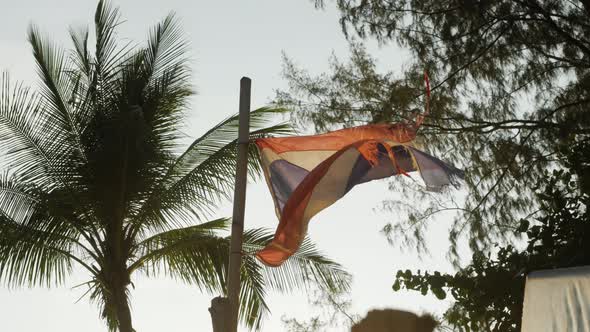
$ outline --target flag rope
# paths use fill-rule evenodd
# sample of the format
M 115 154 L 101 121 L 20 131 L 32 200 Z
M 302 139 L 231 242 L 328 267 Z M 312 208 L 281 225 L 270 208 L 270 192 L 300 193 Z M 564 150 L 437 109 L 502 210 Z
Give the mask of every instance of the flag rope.
M 426 100 L 425 101 L 425 111 L 421 114 L 416 117 L 415 126 L 417 130 L 423 122 L 426 116 L 428 116 L 430 111 L 430 98 L 431 94 L 429 77 L 427 72 L 425 69 L 424 74 L 424 79 Z

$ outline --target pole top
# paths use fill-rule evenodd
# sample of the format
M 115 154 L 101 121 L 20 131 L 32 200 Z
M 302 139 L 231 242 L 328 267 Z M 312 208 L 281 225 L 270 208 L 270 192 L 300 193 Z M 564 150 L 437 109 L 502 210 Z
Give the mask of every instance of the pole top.
M 240 82 L 243 83 L 247 82 L 251 82 L 251 79 L 248 77 L 245 76 L 241 78 Z

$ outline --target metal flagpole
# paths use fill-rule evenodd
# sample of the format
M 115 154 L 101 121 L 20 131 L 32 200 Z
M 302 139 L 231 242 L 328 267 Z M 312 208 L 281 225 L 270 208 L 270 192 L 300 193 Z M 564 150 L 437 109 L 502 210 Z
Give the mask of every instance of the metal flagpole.
M 242 258 L 242 241 L 244 225 L 244 215 L 246 191 L 247 175 L 249 132 L 250 98 L 251 94 L 251 78 L 243 77 L 240 81 L 239 114 L 239 122 L 238 145 L 233 212 L 228 275 L 227 280 L 228 299 L 225 305 L 226 310 L 225 322 L 222 323 L 223 332 L 237 332 L 239 304 L 240 282 L 240 270 Z M 214 307 L 212 300 L 212 308 Z

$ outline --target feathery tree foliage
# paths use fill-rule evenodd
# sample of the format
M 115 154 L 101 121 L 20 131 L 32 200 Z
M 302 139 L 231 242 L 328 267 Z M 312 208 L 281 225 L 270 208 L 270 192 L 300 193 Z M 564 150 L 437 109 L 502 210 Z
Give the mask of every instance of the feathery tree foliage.
M 385 206 L 396 211 L 406 208 L 410 217 L 385 231 L 408 230 L 409 240 L 420 240 L 427 220 L 441 210 L 458 212 L 449 236 L 453 244 L 451 253 L 456 255 L 456 241 L 463 234 L 469 235 L 472 251 L 486 249 L 494 241 L 511 235 L 520 218 L 536 213 L 540 204 L 532 189 L 537 183 L 545 181 L 544 170 L 565 167 L 560 152 L 581 141 L 586 141 L 590 132 L 590 3 L 586 0 L 390 0 L 336 0 L 332 2 L 316 0 L 317 7 L 335 3 L 341 15 L 340 25 L 352 44 L 350 61 L 332 60 L 330 72 L 313 76 L 287 59 L 285 66 L 285 76 L 290 84 L 288 91 L 278 91 L 277 102 L 297 109 L 296 120 L 314 124 L 319 131 L 335 127 L 386 121 L 397 122 L 412 118 L 423 105 L 423 71 L 428 70 L 432 85 L 431 111 L 418 135 L 434 153 L 461 165 L 466 169 L 467 196 L 465 202 L 455 202 L 437 197 L 425 208 L 390 202 Z M 394 43 L 411 54 L 403 73 L 381 72 L 358 39 L 378 41 L 383 47 Z
M 91 50 L 88 30 L 69 30 L 74 48 L 68 53 L 46 39 L 34 25 L 28 33 L 41 82 L 39 90 L 34 92 L 20 84 L 13 85 L 5 73 L 0 83 L 0 149 L 2 153 L 0 183 L 0 280 L 8 286 L 49 286 L 63 283 L 73 268 L 83 268 L 89 275 L 87 296 L 98 304 L 110 331 L 133 332 L 128 289 L 134 274 L 165 275 L 198 287 L 209 293 L 224 293 L 228 258 L 228 240 L 223 234 L 229 224 L 227 219 L 207 220 L 218 203 L 232 192 L 235 171 L 238 119 L 236 115 L 221 122 L 195 141 L 180 155 L 179 128 L 186 116 L 192 92 L 186 42 L 173 14 L 152 29 L 146 46 L 120 46 L 116 39 L 120 17 L 118 9 L 100 0 L 95 15 L 95 48 Z M 245 232 L 240 318 L 250 327 L 258 329 L 268 309 L 264 299 L 267 291 L 286 291 L 315 284 L 330 291 L 347 290 L 350 276 L 336 263 L 324 257 L 308 242 L 281 268 L 266 268 L 247 253 L 257 250 L 270 241 L 271 233 L 260 229 Z M 289 126 L 267 124 L 280 109 L 262 108 L 251 112 L 251 138 L 289 132 Z M 257 176 L 261 172 L 253 145 L 249 160 L 250 176 Z
M 455 302 L 443 315 L 448 324 L 458 331 L 521 332 L 521 326 L 526 276 L 528 272 L 536 270 L 590 265 L 590 192 L 587 188 L 581 191 L 578 181 L 580 173 L 588 172 L 590 168 L 590 141 L 575 147 L 576 149 L 565 154 L 564 158 L 574 171 L 555 170 L 548 174 L 548 181 L 540 186 L 536 194 L 539 201 L 542 213 L 536 218 L 522 219 L 516 232 L 526 234 L 528 240 L 525 250 L 518 250 L 511 245 L 499 246 L 494 257 L 479 252 L 474 254 L 472 262 L 455 273 L 426 272 L 398 271 L 393 289 L 397 291 L 403 288 L 420 292 L 424 295 L 432 293 L 440 300 L 451 294 Z

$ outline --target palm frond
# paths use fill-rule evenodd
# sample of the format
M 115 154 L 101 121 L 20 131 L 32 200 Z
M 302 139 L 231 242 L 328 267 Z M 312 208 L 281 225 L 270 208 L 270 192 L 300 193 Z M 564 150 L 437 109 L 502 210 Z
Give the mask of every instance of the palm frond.
M 86 158 L 85 152 L 81 142 L 81 135 L 80 124 L 75 120 L 79 117 L 72 106 L 71 102 L 76 96 L 72 95 L 73 87 L 74 82 L 70 78 L 68 74 L 71 71 L 66 57 L 63 51 L 50 42 L 43 38 L 37 28 L 33 25 L 29 27 L 28 38 L 33 50 L 33 54 L 37 63 L 38 72 L 42 82 L 40 89 L 40 94 L 42 98 L 42 106 L 44 112 L 53 126 L 62 129 L 53 132 L 64 132 L 68 134 L 54 137 L 61 140 L 54 143 L 55 146 L 69 147 L 72 151 L 69 162 L 74 164 Z M 73 158 L 74 155 L 78 157 Z
M 216 235 L 218 231 L 226 229 L 229 221 L 224 218 L 211 221 L 194 226 L 172 230 L 155 235 L 138 243 L 133 249 L 134 254 L 138 258 L 129 266 L 129 271 L 140 270 L 148 275 L 152 275 L 161 272 L 166 275 L 179 279 L 187 283 L 196 285 L 201 289 L 211 292 L 224 290 L 225 284 L 225 267 L 228 247 L 225 239 Z
M 15 173 L 9 175 L 6 171 L 0 174 L 0 212 L 15 222 L 21 224 L 26 223 L 33 213 L 35 204 L 39 203 L 40 197 L 35 192 L 34 188 L 25 181 L 20 180 Z
M 188 109 L 188 97 L 194 94 L 188 79 L 188 69 L 181 66 L 176 66 L 164 69 L 159 78 L 151 78 L 149 84 L 146 89 L 142 106 L 145 120 L 152 129 L 153 140 L 163 152 L 170 154 L 177 150 L 178 139 L 180 136 L 179 131 L 186 109 Z
M 145 92 L 142 105 L 145 120 L 152 129 L 153 141 L 162 151 L 170 153 L 176 151 L 179 134 L 179 128 L 188 106 L 188 97 L 194 93 L 190 81 L 190 69 L 186 54 L 187 44 L 173 15 L 171 14 L 153 29 L 149 37 L 148 46 L 140 51 L 144 56 L 142 67 L 147 79 Z
M 259 264 L 253 256 L 242 256 L 241 276 L 240 303 L 239 319 L 249 328 L 257 331 L 261 330 L 263 320 L 271 312 L 265 300 L 266 294 L 266 286 L 267 282 L 260 268 Z
M 227 228 L 228 219 L 218 219 L 213 221 L 190 227 L 168 231 L 151 237 L 137 244 L 134 249 L 138 257 L 130 267 L 131 271 L 139 270 L 150 275 L 161 272 L 210 292 L 225 291 L 226 273 L 229 260 L 229 238 L 220 238 L 216 233 Z M 292 256 L 285 264 L 277 268 L 266 267 L 251 255 L 244 255 L 241 270 L 242 287 L 240 293 L 240 319 L 250 328 L 257 330 L 261 329 L 263 318 L 270 312 L 265 300 L 266 291 L 270 289 L 285 292 L 317 286 L 332 294 L 348 290 L 350 285 L 350 276 L 340 265 L 321 255 L 310 241 L 306 240 L 301 247 L 301 251 Z M 254 229 L 244 232 L 244 250 L 250 251 L 260 249 L 272 239 L 272 233 L 263 229 Z
M 74 46 L 74 53 L 72 57 L 73 62 L 78 70 L 78 72 L 83 73 L 89 80 L 91 77 L 92 66 L 91 57 L 88 49 L 88 45 L 89 33 L 88 28 L 79 29 L 75 29 L 70 27 L 69 31 L 70 37 Z
M 12 87 L 8 73 L 3 73 L 0 83 L 0 144 L 0 149 L 3 153 L 3 159 L 0 163 L 6 168 L 12 169 L 13 172 L 20 172 L 24 174 L 28 174 L 31 179 L 38 179 L 45 176 L 44 167 L 48 167 L 51 162 L 50 150 L 51 146 L 44 134 L 50 135 L 51 130 L 43 131 L 47 126 L 47 120 L 40 108 L 40 98 L 19 83 Z
M 260 263 L 264 277 L 267 282 L 268 289 L 284 292 L 290 291 L 296 288 L 301 288 L 306 289 L 313 285 L 320 287 L 329 293 L 337 293 L 349 291 L 351 280 L 351 275 L 343 269 L 341 265 L 326 257 L 318 250 L 312 241 L 306 238 L 303 242 L 298 251 L 293 255 L 279 268 L 268 267 Z M 261 249 L 272 240 L 273 234 L 263 229 L 256 229 L 245 232 L 243 250 L 249 253 L 253 253 Z
M 134 247 L 135 252 L 138 257 L 130 267 L 131 271 L 139 270 L 150 275 L 160 273 L 177 278 L 187 283 L 196 285 L 200 288 L 209 292 L 226 292 L 226 275 L 229 259 L 229 238 L 218 237 L 217 233 L 221 230 L 226 230 L 229 223 L 229 219 L 218 219 L 200 225 L 177 229 L 161 233 L 144 240 Z M 252 256 L 244 256 L 241 271 L 242 286 L 240 293 L 240 318 L 248 327 L 257 330 L 261 329 L 263 317 L 268 314 L 269 310 L 265 300 L 267 281 L 261 264 Z M 252 242 L 256 243 L 269 238 L 269 232 L 262 230 L 253 230 L 245 233 L 244 238 L 246 244 L 250 247 Z
M 189 148 L 178 158 L 161 181 L 161 186 L 155 189 L 133 220 L 135 232 L 139 232 L 142 227 L 154 228 L 160 230 L 161 225 L 169 225 L 175 222 L 191 222 L 195 218 L 200 219 L 207 216 L 207 212 L 214 208 L 221 199 L 228 198 L 233 191 L 237 153 L 237 143 L 238 115 L 226 119 L 193 142 Z M 283 135 L 291 132 L 290 126 L 284 124 L 265 126 L 277 114 L 284 113 L 285 109 L 261 108 L 251 112 L 251 130 L 250 135 L 251 139 L 272 135 Z M 252 143 L 249 149 L 249 170 L 250 176 L 255 177 L 261 173 L 257 148 Z
M 271 288 L 277 290 L 288 291 L 285 285 L 294 284 L 306 289 L 313 284 L 318 286 L 328 293 L 335 294 L 350 291 L 351 275 L 343 269 L 341 265 L 323 255 L 310 240 L 306 238 L 299 249 L 289 260 L 285 262 L 286 266 L 280 271 L 276 269 L 265 267 L 264 272 Z
M 69 274 L 73 260 L 80 260 L 71 254 L 74 243 L 70 229 L 65 227 L 54 218 L 34 212 L 23 224 L 15 221 L 2 211 L 0 211 L 0 281 L 10 286 L 27 286 L 42 285 L 49 286 L 63 282 L 65 276 Z
M 82 256 L 93 252 L 78 241 L 79 234 L 77 229 L 71 227 L 55 210 L 60 208 L 50 206 L 51 199 L 33 186 L 13 175 L 3 174 L 0 177 L 0 279 L 10 285 L 21 285 L 52 284 L 52 278 L 56 278 L 55 282 L 59 283 L 69 271 L 71 261 L 77 262 L 92 272 L 94 270 L 76 255 Z M 54 201 L 53 205 L 63 203 Z
M 71 253 L 72 242 L 67 236 L 57 235 L 60 231 L 64 234 L 65 230 L 58 230 L 54 227 L 47 227 L 45 231 L 36 230 L 14 223 L 4 215 L 0 215 L 0 260 L 0 280 L 10 286 L 35 286 L 42 285 L 48 287 L 61 284 L 71 271 L 72 262 L 76 262 L 93 272 L 92 268 Z M 47 219 L 42 222 L 48 224 L 54 224 L 51 219 Z
M 0 85 L 0 152 L 2 156 L 0 167 L 4 170 L 8 170 L 12 177 L 11 181 L 30 187 L 35 187 L 37 191 L 46 193 L 68 192 L 67 201 L 83 210 L 85 205 L 81 203 L 81 196 L 73 190 L 79 176 L 75 166 L 80 161 L 73 152 L 69 132 L 62 127 L 57 125 L 40 98 L 19 84 L 11 88 L 8 74 L 3 74 Z M 0 174 L 0 185 L 9 184 L 5 174 Z M 9 197 L 0 195 L 4 202 L 16 202 Z M 11 215 L 16 220 L 20 222 L 22 218 Z M 61 204 L 65 198 L 60 198 Z
M 181 67 L 186 67 L 188 59 L 187 55 L 188 45 L 183 33 L 180 25 L 174 14 L 170 13 L 163 21 L 153 28 L 148 39 L 148 45 L 146 49 L 146 60 L 144 66 L 152 79 L 157 80 L 163 73 L 172 68 Z
M 168 172 L 168 180 L 172 182 L 183 177 L 223 149 L 229 147 L 233 150 L 236 150 L 239 125 L 239 115 L 237 114 L 222 121 L 192 143 L 181 156 L 178 157 L 175 164 Z M 291 127 L 287 124 L 273 125 L 269 124 L 276 120 L 276 115 L 284 114 L 289 111 L 283 108 L 263 107 L 250 112 L 250 137 L 253 139 L 269 135 L 284 135 L 292 133 Z M 258 170 L 257 165 L 249 165 L 251 170 L 255 172 Z
M 263 229 L 252 229 L 244 232 L 244 239 L 243 250 L 247 253 L 243 257 L 243 261 L 241 269 L 241 279 L 242 285 L 240 295 L 240 318 L 248 327 L 256 330 L 260 330 L 264 318 L 270 311 L 265 301 L 266 292 L 271 289 L 280 292 L 292 292 L 298 289 L 308 289 L 313 286 L 322 289 L 329 294 L 336 294 L 348 291 L 350 287 L 351 277 L 340 265 L 322 255 L 311 241 L 306 239 L 297 253 L 292 256 L 280 267 L 267 267 L 257 260 L 253 255 L 249 254 L 262 248 L 272 239 L 273 235 L 270 231 Z
M 100 85 L 107 84 L 110 80 L 118 71 L 117 67 L 120 62 L 127 57 L 129 50 L 128 46 L 118 47 L 116 40 L 116 29 L 121 22 L 119 9 L 115 7 L 108 1 L 100 0 L 95 11 L 95 30 L 96 38 L 95 57 L 94 62 L 96 74 Z
M 174 14 L 172 13 L 152 29 L 148 38 L 148 46 L 142 50 L 144 57 L 143 68 L 148 78 L 143 105 L 145 119 L 153 129 L 154 139 L 163 151 L 170 152 L 177 148 L 176 144 L 179 137 L 179 127 L 188 105 L 188 97 L 194 93 L 190 81 L 190 68 L 187 55 L 188 43 Z

